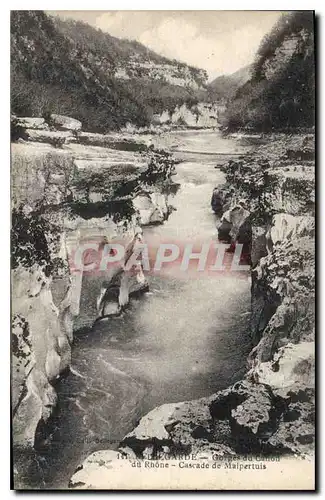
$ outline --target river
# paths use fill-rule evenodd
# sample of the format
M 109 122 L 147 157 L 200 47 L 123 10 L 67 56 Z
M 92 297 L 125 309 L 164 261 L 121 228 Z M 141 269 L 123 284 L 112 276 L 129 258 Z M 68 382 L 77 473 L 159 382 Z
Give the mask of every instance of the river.
M 241 377 L 250 347 L 249 333 L 250 283 L 248 275 L 241 277 L 231 273 L 224 276 L 207 276 L 203 278 L 190 276 L 149 276 L 150 292 L 133 299 L 121 316 L 97 323 L 95 328 L 76 335 L 72 351 L 72 372 L 58 383 L 59 403 L 52 434 L 50 450 L 41 454 L 45 488 L 65 488 L 77 465 L 88 455 L 98 449 L 117 448 L 119 442 L 136 424 L 139 418 L 157 405 L 202 397 L 224 388 Z M 175 209 L 163 225 L 149 227 L 144 230 L 145 239 L 200 241 L 216 240 L 216 219 L 209 205 L 213 188 L 224 181 L 224 174 L 216 167 L 230 155 L 244 151 L 244 146 L 232 139 L 224 139 L 216 132 L 193 131 L 168 135 L 165 142 L 178 158 L 184 159 L 176 167 L 175 181 L 181 185 L 171 202 Z

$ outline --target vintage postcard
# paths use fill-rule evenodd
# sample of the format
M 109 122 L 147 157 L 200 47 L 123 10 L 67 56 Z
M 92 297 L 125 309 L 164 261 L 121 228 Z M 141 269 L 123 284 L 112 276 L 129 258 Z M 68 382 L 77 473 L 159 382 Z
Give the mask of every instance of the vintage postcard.
M 15 10 L 11 12 L 11 292 L 12 307 L 11 358 L 12 489 L 21 490 L 315 490 L 315 454 L 315 281 L 315 177 L 314 173 L 315 99 L 314 11 L 30 11 Z

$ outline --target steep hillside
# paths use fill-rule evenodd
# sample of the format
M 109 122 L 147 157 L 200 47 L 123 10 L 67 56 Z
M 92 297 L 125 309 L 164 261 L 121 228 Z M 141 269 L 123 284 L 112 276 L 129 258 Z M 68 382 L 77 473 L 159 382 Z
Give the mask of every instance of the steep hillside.
M 120 40 L 80 22 L 66 21 L 48 17 L 43 11 L 13 11 L 11 15 L 11 63 L 12 111 L 18 115 L 45 116 L 54 113 L 65 114 L 81 120 L 86 130 L 103 131 L 123 126 L 128 122 L 141 126 L 148 125 L 153 114 L 186 103 L 193 106 L 197 101 L 196 90 L 203 87 L 206 80 L 205 72 L 160 56 L 138 43 Z
M 228 101 L 229 99 L 233 98 L 237 90 L 242 86 L 250 79 L 252 70 L 252 66 L 248 65 L 240 69 L 234 73 L 229 75 L 223 75 L 218 77 L 207 85 L 207 92 L 209 96 L 210 100 L 224 101 Z
M 120 80 L 124 80 L 141 79 L 150 81 L 155 80 L 195 90 L 204 87 L 207 77 L 206 71 L 188 66 L 184 63 L 174 60 L 170 60 L 152 51 L 137 41 L 130 41 L 126 39 L 119 39 L 92 27 L 89 25 L 79 21 L 70 20 L 64 21 L 57 16 L 53 21 L 58 31 L 68 38 L 77 49 L 87 54 L 89 60 L 91 60 L 112 76 Z
M 242 128 L 267 131 L 274 129 L 286 129 L 304 127 L 312 127 L 315 121 L 314 110 L 315 77 L 314 64 L 314 23 L 312 11 L 302 11 L 283 15 L 271 31 L 264 39 L 259 47 L 253 67 L 251 79 L 237 91 L 236 95 L 229 105 L 226 113 L 225 126 L 232 130 Z

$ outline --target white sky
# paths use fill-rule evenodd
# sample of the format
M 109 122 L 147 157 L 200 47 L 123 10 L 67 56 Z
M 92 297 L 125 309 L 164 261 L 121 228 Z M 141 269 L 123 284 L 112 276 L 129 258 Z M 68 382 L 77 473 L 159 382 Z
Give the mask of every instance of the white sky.
M 46 11 L 49 13 L 84 21 L 119 38 L 135 39 L 158 53 L 170 58 L 179 60 L 200 68 L 207 69 L 210 79 L 223 74 L 231 73 L 252 62 L 261 39 L 272 27 L 282 13 L 278 11 Z

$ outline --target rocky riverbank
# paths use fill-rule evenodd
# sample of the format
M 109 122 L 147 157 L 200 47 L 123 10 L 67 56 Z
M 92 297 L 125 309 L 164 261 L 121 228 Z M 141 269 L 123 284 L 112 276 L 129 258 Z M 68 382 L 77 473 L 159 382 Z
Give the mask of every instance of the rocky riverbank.
M 48 118 L 12 118 L 12 263 L 12 390 L 13 412 L 13 444 L 15 459 L 15 487 L 26 487 L 25 481 L 32 476 L 31 467 L 37 477 L 41 477 L 41 466 L 37 460 L 38 441 L 46 442 L 46 427 L 57 402 L 55 386 L 58 379 L 70 369 L 71 349 L 74 329 L 86 326 L 84 318 L 80 318 L 80 299 L 83 283 L 83 273 L 72 271 L 71 258 L 79 245 L 88 242 L 104 243 L 122 240 L 129 249 L 141 238 L 142 226 L 165 221 L 169 214 L 168 194 L 172 183 L 173 162 L 168 154 L 153 148 L 147 138 L 128 133 L 103 135 L 82 132 L 82 124 L 77 120 L 56 114 Z M 129 301 L 129 294 L 149 289 L 140 265 L 130 277 L 121 265 L 98 279 L 98 290 L 93 290 L 89 302 L 93 305 L 87 317 L 88 326 L 103 316 L 119 314 Z
M 230 161 L 223 167 L 226 174 L 226 184 L 213 193 L 212 204 L 221 213 L 221 223 L 227 222 L 223 229 L 230 243 L 245 243 L 251 257 L 252 301 L 250 333 L 254 347 L 248 357 L 246 376 L 232 386 L 209 397 L 197 400 L 163 405 L 155 409 L 142 418 L 138 426 L 122 440 L 118 451 L 106 450 L 94 453 L 78 468 L 70 483 L 71 488 L 101 488 L 110 483 L 110 476 L 121 463 L 120 456 L 133 459 L 155 459 L 164 455 L 194 454 L 198 458 L 206 458 L 215 455 L 229 459 L 233 456 L 262 455 L 266 457 L 291 455 L 309 458 L 313 454 L 314 440 L 314 326 L 315 322 L 314 275 L 314 135 L 280 135 L 268 136 L 268 143 L 259 147 L 252 153 Z

